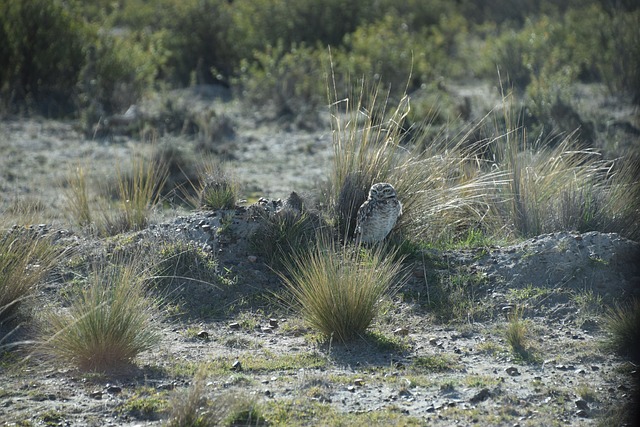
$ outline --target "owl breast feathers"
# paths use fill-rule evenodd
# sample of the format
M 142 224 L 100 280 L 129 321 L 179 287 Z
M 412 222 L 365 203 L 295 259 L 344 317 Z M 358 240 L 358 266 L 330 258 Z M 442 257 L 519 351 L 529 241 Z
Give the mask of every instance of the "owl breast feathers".
M 362 243 L 376 243 L 383 240 L 395 226 L 398 218 L 402 213 L 402 206 L 392 185 L 388 183 L 377 183 L 372 185 L 368 198 L 360 207 L 358 211 L 355 233 L 357 242 Z

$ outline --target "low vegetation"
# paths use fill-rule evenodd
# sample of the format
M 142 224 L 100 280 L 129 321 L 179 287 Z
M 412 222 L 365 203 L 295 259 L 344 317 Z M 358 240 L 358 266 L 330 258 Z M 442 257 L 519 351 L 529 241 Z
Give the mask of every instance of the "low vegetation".
M 61 249 L 53 244 L 50 237 L 36 227 L 16 226 L 9 230 L 2 230 L 0 236 L 0 325 L 14 318 L 18 314 L 20 307 L 27 303 L 32 302 L 38 287 L 49 275 L 61 258 L 62 253 Z M 4 338 L 0 336 L 0 341 Z
M 71 294 L 68 309 L 53 308 L 44 314 L 42 337 L 42 350 L 46 353 L 54 356 L 63 363 L 72 364 L 83 370 L 96 371 L 112 371 L 133 362 L 134 358 L 142 352 L 153 348 L 158 342 L 158 333 L 154 322 L 158 319 L 157 302 L 147 294 L 147 282 L 142 262 L 130 261 L 124 264 L 108 263 L 97 266 L 88 278 L 86 287 Z
M 288 275 L 281 276 L 291 296 L 293 305 L 298 307 L 308 324 L 327 338 L 345 342 L 364 336 L 365 332 L 377 314 L 377 308 L 381 298 L 390 294 L 402 282 L 401 271 L 401 263 L 385 256 L 380 249 L 364 252 L 357 251 L 350 247 L 342 247 L 333 243 L 319 242 L 313 249 L 297 256 L 287 266 Z
M 177 321 L 206 321 L 234 315 L 233 331 L 302 335 L 330 356 L 314 352 L 275 354 L 261 341 L 230 335 L 223 343 L 227 353 L 201 364 L 182 360 L 167 368 L 174 377 L 194 376 L 190 386 L 173 394 L 142 387 L 119 407 L 119 416 L 150 420 L 166 417 L 170 426 L 309 424 L 394 423 L 405 414 L 399 405 L 365 414 L 337 414 L 323 399 L 322 387 L 316 384 L 305 402 L 260 401 L 232 391 L 214 394 L 206 381 L 236 373 L 222 387 L 253 383 L 253 375 L 326 368 L 334 345 L 366 343 L 369 352 L 396 357 L 415 348 L 407 329 L 398 328 L 392 338 L 386 328 L 401 321 L 392 299 L 409 279 L 409 272 L 424 279 L 424 286 L 402 293 L 402 310 L 423 310 L 429 323 L 470 330 L 475 323 L 497 319 L 488 276 L 448 263 L 441 251 L 464 248 L 481 257 L 494 245 L 563 230 L 612 232 L 639 241 L 640 184 L 638 159 L 595 142 L 597 130 L 573 116 L 576 90 L 584 83 L 594 83 L 637 106 L 640 102 L 640 8 L 627 2 L 571 2 L 523 1 L 519 8 L 503 8 L 486 1 L 366 2 L 265 0 L 162 0 L 154 5 L 142 0 L 75 2 L 35 0 L 0 0 L 0 109 L 0 113 L 77 118 L 84 133 L 96 139 L 112 118 L 144 99 L 190 85 L 212 84 L 225 87 L 241 101 L 265 106 L 271 115 L 301 129 L 315 129 L 318 111 L 328 103 L 334 155 L 332 167 L 313 203 L 293 193 L 283 204 L 252 205 L 251 255 L 244 254 L 225 272 L 210 247 L 176 240 L 132 253 L 134 234 L 149 227 L 155 208 L 223 210 L 216 232 L 231 241 L 239 237 L 228 234 L 243 195 L 237 178 L 220 162 L 186 160 L 169 142 L 162 154 L 134 155 L 129 166 L 115 166 L 113 176 L 92 176 L 90 164 L 77 164 L 64 180 L 65 212 L 84 237 L 106 241 L 106 254 L 87 254 L 96 265 L 86 276 L 82 266 L 65 263 L 55 279 L 66 284 L 36 317 L 41 327 L 38 352 L 83 371 L 112 373 L 134 364 L 141 354 L 158 346 L 160 309 L 183 311 L 189 299 L 210 298 Z M 50 280 L 64 253 L 41 226 L 4 224 L 0 233 L 0 328 L 11 324 L 26 303 L 37 298 L 39 286 Z M 503 347 L 490 339 L 500 336 L 518 363 L 539 363 L 524 306 L 551 298 L 549 289 L 526 288 L 492 294 L 513 304 L 505 322 L 474 349 L 453 349 L 503 358 Z M 611 302 L 586 291 L 574 299 L 582 326 L 594 328 L 602 318 L 610 337 L 606 348 L 638 362 L 639 303 L 602 308 Z M 357 211 L 373 182 L 392 182 L 403 204 L 403 215 L 386 241 L 377 247 L 356 247 L 352 244 Z M 207 111 L 191 117 L 167 101 L 160 119 L 144 118 L 122 131 L 139 136 L 180 133 L 191 127 L 195 147 L 209 158 L 229 119 Z M 376 378 L 408 397 L 415 382 L 430 382 L 425 373 L 441 375 L 463 368 L 436 337 L 429 343 L 443 352 L 412 357 L 409 367 L 394 359 L 384 361 L 393 365 Z M 449 87 L 455 79 L 483 79 L 500 84 L 500 104 L 489 111 L 454 102 Z M 254 300 L 243 287 L 245 268 L 255 277 L 264 273 L 262 259 L 280 277 L 277 305 L 259 289 L 259 315 L 252 312 Z M 183 334 L 191 344 L 209 343 L 208 332 L 191 323 Z M 184 284 L 232 289 L 223 303 Z M 263 308 L 295 317 L 289 325 L 270 317 L 268 327 L 262 326 Z M 443 393 L 453 393 L 462 383 L 440 376 L 435 382 Z M 37 216 L 40 205 L 21 210 L 17 204 L 10 218 Z M 459 406 L 451 411 L 477 424 L 477 413 Z M 40 415 L 41 422 L 63 422 L 63 414 L 53 412 Z M 585 385 L 576 387 L 581 400 L 598 400 Z M 345 382 L 352 392 L 365 381 L 349 377 Z M 495 422 L 515 419 L 505 408 Z M 485 386 L 492 381 L 475 378 L 472 387 Z M 403 416 L 407 426 L 425 421 Z

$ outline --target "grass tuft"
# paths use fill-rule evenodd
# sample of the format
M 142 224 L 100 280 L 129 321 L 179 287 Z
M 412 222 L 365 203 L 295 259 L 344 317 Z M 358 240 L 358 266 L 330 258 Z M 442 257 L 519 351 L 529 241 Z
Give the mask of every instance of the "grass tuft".
M 234 209 L 239 198 L 239 184 L 226 172 L 221 164 L 217 163 L 205 163 L 200 167 L 199 174 L 201 178 L 200 188 L 198 192 L 200 206 L 209 209 Z
M 337 247 L 335 243 L 320 242 L 308 252 L 296 256 L 286 266 L 289 275 L 281 275 L 295 305 L 301 312 L 307 323 L 326 337 L 346 342 L 362 336 L 378 313 L 378 306 L 383 296 L 393 293 L 395 285 L 404 280 L 401 270 L 401 260 L 396 261 L 393 256 L 385 256 L 380 248 L 371 252 L 355 251 L 348 247 Z
M 158 336 L 154 327 L 157 311 L 157 302 L 147 297 L 144 281 L 145 274 L 139 262 L 131 261 L 125 264 L 108 264 L 95 268 L 89 278 L 87 287 L 75 295 L 71 295 L 68 310 L 51 310 L 45 314 L 43 350 L 61 360 L 75 365 L 82 370 L 97 371 L 109 371 L 130 364 L 137 355 L 152 348 L 157 344 Z
M 23 302 L 34 295 L 37 286 L 51 271 L 60 259 L 61 251 L 55 247 L 49 238 L 40 234 L 38 230 L 21 227 L 15 227 L 0 236 L 0 324 L 14 317 Z
M 265 425 L 265 419 L 261 414 L 254 400 L 235 393 L 224 393 L 214 398 L 208 397 L 206 391 L 206 368 L 202 366 L 197 370 L 190 387 L 186 390 L 175 393 L 170 403 L 171 410 L 169 414 L 168 427 L 201 427 L 225 425 Z
M 605 316 L 605 323 L 607 328 L 611 335 L 608 340 L 607 345 L 610 349 L 622 355 L 631 357 L 634 363 L 640 363 L 640 350 L 637 343 L 640 342 L 640 300 L 635 299 L 633 302 L 626 305 L 618 305 L 609 309 Z

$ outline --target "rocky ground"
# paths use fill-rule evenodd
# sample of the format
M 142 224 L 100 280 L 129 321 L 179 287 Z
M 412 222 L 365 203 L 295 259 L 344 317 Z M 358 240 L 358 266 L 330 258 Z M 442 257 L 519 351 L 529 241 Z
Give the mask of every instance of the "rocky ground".
M 204 391 L 210 398 L 240 394 L 269 409 L 265 412 L 301 425 L 333 424 L 350 425 L 502 425 L 506 426 L 607 425 L 606 417 L 632 399 L 636 366 L 604 349 L 607 333 L 601 321 L 604 304 L 637 296 L 640 286 L 640 245 L 614 234 L 561 232 L 540 236 L 507 247 L 484 247 L 473 250 L 427 251 L 406 261 L 413 274 L 392 299 L 387 300 L 370 336 L 349 345 L 318 341 L 296 314 L 267 300 L 282 287 L 281 281 L 247 241 L 257 225 L 251 209 L 187 212 L 177 207 L 166 210 L 145 230 L 109 239 L 93 239 L 65 225 L 60 190 L 71 166 L 88 161 L 95 175 L 113 173 L 114 164 L 127 161 L 133 151 L 153 148 L 117 134 L 88 138 L 71 124 L 39 119 L 4 119 L 0 124 L 0 182 L 2 210 L 9 216 L 25 203 L 39 208 L 49 231 L 58 232 L 63 242 L 87 254 L 120 245 L 130 248 L 180 241 L 191 242 L 216 257 L 226 284 L 214 286 L 177 280 L 172 285 L 183 313 L 162 321 L 161 341 L 156 350 L 142 354 L 130 370 L 106 375 L 87 374 L 34 356 L 22 362 L 23 352 L 7 353 L 0 366 L 0 425 L 157 425 L 165 421 L 176 397 L 191 385 L 197 365 L 209 369 Z M 229 101 L 216 107 L 213 131 L 229 126 L 233 131 L 220 139 L 198 133 L 194 138 L 158 137 L 155 142 L 170 142 L 197 156 L 196 143 L 214 145 L 207 151 L 224 158 L 244 184 L 247 197 L 284 197 L 291 191 L 313 191 L 326 174 L 331 156 L 331 136 L 327 127 L 303 131 L 256 117 L 242 119 L 236 114 L 240 106 Z M 459 282 L 469 303 L 456 322 L 446 323 L 428 308 L 442 289 L 455 289 Z M 520 309 L 527 328 L 527 345 L 519 355 L 510 350 L 505 338 L 509 315 Z M 66 284 L 54 279 L 40 290 L 43 304 L 54 304 Z M 224 306 L 223 315 L 211 305 Z

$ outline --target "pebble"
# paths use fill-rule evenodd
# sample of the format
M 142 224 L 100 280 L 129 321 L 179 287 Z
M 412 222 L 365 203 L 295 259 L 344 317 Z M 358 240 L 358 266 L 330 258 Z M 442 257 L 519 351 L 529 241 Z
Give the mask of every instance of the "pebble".
M 243 370 L 241 362 L 238 360 L 236 360 L 232 365 L 231 370 L 239 372 Z
M 471 403 L 477 403 L 485 400 L 492 396 L 488 388 L 482 388 L 477 394 L 473 396 L 470 400 Z
M 583 399 L 579 399 L 575 401 L 575 404 L 578 409 L 588 411 L 589 409 L 588 403 L 584 400 Z
M 511 376 L 516 376 L 520 375 L 520 373 L 516 367 L 509 367 L 505 369 L 505 371 L 506 373 Z
M 197 337 L 204 340 L 208 340 L 209 338 L 209 334 L 207 331 L 203 330 L 202 330 L 198 332 Z
M 400 336 L 406 336 L 410 333 L 409 332 L 408 328 L 400 327 L 402 328 L 398 328 L 393 331 L 394 334 Z
M 106 389 L 107 393 L 114 394 L 119 394 L 122 390 L 122 388 L 121 387 L 107 384 L 107 388 Z

